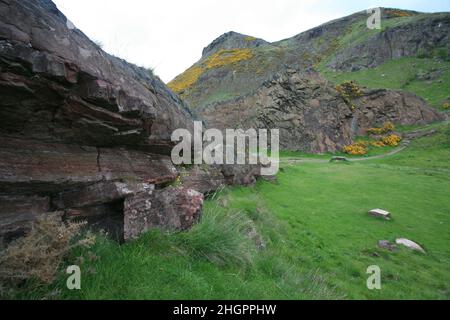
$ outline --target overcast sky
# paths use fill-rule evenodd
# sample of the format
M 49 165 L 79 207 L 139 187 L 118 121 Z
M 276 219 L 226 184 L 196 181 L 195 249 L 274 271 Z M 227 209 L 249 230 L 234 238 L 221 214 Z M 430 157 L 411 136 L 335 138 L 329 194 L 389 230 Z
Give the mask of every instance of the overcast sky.
M 365 0 L 353 1 L 333 0 L 170 0 L 54 0 L 60 10 L 81 30 L 93 40 L 101 42 L 105 51 L 144 67 L 152 67 L 164 82 L 168 82 L 199 59 L 203 48 L 223 33 L 233 31 L 261 38 L 272 42 L 287 38 L 333 19 L 373 7 L 393 7 L 427 12 L 450 11 L 450 0 Z

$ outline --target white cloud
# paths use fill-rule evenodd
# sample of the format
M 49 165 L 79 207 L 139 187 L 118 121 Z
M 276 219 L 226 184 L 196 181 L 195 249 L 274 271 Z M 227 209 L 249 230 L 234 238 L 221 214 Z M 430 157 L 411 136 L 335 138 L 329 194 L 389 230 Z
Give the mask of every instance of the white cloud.
M 160 0 L 156 1 L 136 0 L 54 0 L 58 7 L 74 24 L 91 38 L 102 43 L 105 50 L 138 65 L 155 68 L 156 73 L 166 82 L 182 72 L 200 58 L 202 49 L 217 37 L 228 31 L 234 31 L 262 38 L 269 41 L 276 41 L 292 36 L 310 28 L 352 12 L 355 6 L 339 5 L 342 1 L 318 0 L 206 0 L 185 1 L 181 0 Z M 366 8 L 363 2 L 359 2 L 359 10 Z

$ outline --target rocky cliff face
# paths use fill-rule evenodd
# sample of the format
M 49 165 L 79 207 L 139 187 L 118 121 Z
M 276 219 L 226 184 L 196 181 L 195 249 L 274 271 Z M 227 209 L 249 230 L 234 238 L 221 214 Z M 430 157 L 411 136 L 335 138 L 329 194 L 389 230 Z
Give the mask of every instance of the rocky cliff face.
M 221 50 L 243 49 L 248 48 L 256 48 L 260 46 L 268 45 L 269 43 L 264 40 L 255 38 L 251 36 L 244 35 L 233 31 L 224 34 L 215 40 L 202 51 L 202 57 L 206 57 L 212 54 L 216 53 Z
M 388 27 L 382 32 L 376 32 L 372 34 L 368 34 L 366 39 L 352 44 L 336 51 L 326 66 L 333 70 L 346 71 L 354 71 L 362 69 L 375 67 L 391 59 L 395 59 L 403 57 L 411 57 L 432 52 L 437 47 L 450 53 L 450 14 L 441 13 L 425 15 L 412 14 L 396 22 L 391 23 L 387 20 L 388 26 L 392 24 L 392 27 Z
M 135 237 L 148 228 L 160 226 L 175 229 L 186 229 L 200 217 L 203 195 L 187 187 L 166 189 L 179 175 L 179 169 L 173 166 L 169 155 L 172 147 L 170 136 L 176 128 L 192 129 L 192 116 L 182 101 L 176 96 L 156 77 L 146 70 L 109 55 L 91 41 L 79 30 L 48 0 L 2 0 L 0 7 L 0 242 L 6 242 L 24 232 L 31 222 L 41 215 L 56 214 L 65 219 L 86 219 L 92 224 L 106 229 L 119 239 Z M 202 192 L 210 192 L 229 179 L 219 167 L 216 171 L 217 183 L 211 185 L 199 179 L 197 186 L 203 187 Z M 206 173 L 201 178 L 209 177 Z
M 362 90 L 361 95 L 347 100 L 335 88 L 316 74 L 305 74 L 289 68 L 286 72 L 277 75 L 272 79 L 266 82 L 256 91 L 241 98 L 225 102 L 217 103 L 201 108 L 197 112 L 201 114 L 208 126 L 221 129 L 232 128 L 276 128 L 280 129 L 280 145 L 281 149 L 319 153 L 340 151 L 343 146 L 350 144 L 355 136 L 366 134 L 366 129 L 389 121 L 402 124 L 423 124 L 438 120 L 442 117 L 427 105 L 423 100 L 412 94 L 400 91 L 378 90 Z

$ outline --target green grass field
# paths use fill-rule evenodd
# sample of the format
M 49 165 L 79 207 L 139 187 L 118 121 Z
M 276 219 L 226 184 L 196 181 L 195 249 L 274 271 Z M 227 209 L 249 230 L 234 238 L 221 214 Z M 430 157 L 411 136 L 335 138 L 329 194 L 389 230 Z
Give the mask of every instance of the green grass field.
M 91 250 L 73 252 L 67 264 L 82 264 L 82 290 L 70 292 L 66 288 L 64 275 L 53 285 L 24 290 L 17 297 L 39 299 L 45 296 L 69 299 L 450 299 L 450 127 L 448 123 L 433 126 L 439 129 L 439 134 L 412 142 L 410 146 L 399 154 L 381 159 L 349 163 L 323 163 L 285 164 L 279 174 L 277 183 L 260 181 L 255 187 L 227 189 L 215 198 L 207 201 L 202 222 L 186 233 L 168 234 L 157 231 L 150 232 L 137 241 L 120 246 L 101 237 Z M 396 253 L 377 248 L 378 240 L 394 240 L 399 237 L 408 238 L 421 244 L 427 251 L 426 255 L 401 248 Z M 369 291 L 366 286 L 367 266 L 377 265 L 381 268 L 382 290 Z M 392 212 L 393 218 L 390 222 L 367 216 L 367 210 L 381 207 Z

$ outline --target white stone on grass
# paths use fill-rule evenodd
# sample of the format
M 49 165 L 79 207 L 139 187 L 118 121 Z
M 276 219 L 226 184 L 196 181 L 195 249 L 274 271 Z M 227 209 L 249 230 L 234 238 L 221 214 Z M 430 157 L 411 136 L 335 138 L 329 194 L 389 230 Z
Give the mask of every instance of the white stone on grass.
M 369 215 L 377 217 L 381 217 L 387 220 L 390 220 L 391 216 L 390 212 L 380 209 L 374 209 L 372 210 L 368 211 Z
M 396 244 L 405 246 L 406 247 L 412 250 L 417 251 L 418 251 L 425 254 L 426 253 L 424 249 L 421 246 L 414 242 L 410 240 L 402 238 L 398 239 L 396 239 Z

